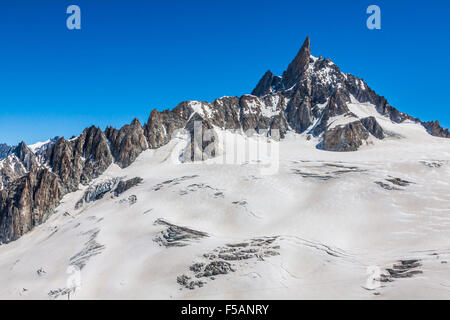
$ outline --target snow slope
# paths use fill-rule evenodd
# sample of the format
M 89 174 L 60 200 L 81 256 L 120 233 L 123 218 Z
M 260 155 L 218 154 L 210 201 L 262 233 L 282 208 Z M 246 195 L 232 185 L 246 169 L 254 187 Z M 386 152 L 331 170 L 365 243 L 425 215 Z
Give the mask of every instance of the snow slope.
M 91 185 L 114 178 L 143 178 L 143 182 L 118 196 L 108 193 L 100 199 L 74 209 L 87 187 L 80 186 L 80 190 L 64 197 L 61 204 L 47 221 L 15 242 L 0 246 L 0 298 L 11 299 L 298 299 L 306 298 L 345 299 L 450 298 L 450 141 L 428 135 L 422 126 L 412 123 L 395 124 L 374 114 L 382 127 L 393 134 L 382 141 L 375 140 L 354 153 L 334 153 L 316 149 L 317 140 L 307 140 L 306 135 L 290 134 L 279 143 L 280 160 L 278 172 L 270 175 L 261 174 L 261 165 L 242 156 L 236 157 L 235 164 L 222 164 L 217 161 L 191 164 L 179 162 L 185 143 L 181 136 L 160 149 L 144 151 L 131 166 L 125 169 L 113 165 Z M 196 277 L 196 263 L 205 266 L 219 260 L 227 273 Z M 372 107 L 351 104 L 351 111 L 360 117 L 372 115 Z M 389 276 L 403 260 L 407 276 Z M 375 278 L 387 280 L 370 282 L 373 271 L 382 273 Z M 242 145 L 246 139 L 236 134 L 236 141 Z M 183 275 L 191 278 L 183 283 Z M 224 156 L 228 149 L 222 146 Z

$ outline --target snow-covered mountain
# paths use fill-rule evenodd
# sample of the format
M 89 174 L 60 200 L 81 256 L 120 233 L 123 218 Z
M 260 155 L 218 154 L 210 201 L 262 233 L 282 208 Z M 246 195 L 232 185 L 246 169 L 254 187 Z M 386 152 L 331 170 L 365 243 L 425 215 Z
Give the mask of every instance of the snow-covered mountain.
M 423 122 L 390 106 L 386 99 L 378 95 L 361 79 L 343 72 L 330 60 L 311 56 L 308 37 L 299 52 L 281 77 L 267 71 L 251 94 L 240 97 L 223 97 L 211 102 L 187 101 L 170 110 L 152 112 L 147 123 L 143 125 L 136 119 L 120 129 L 90 127 L 72 139 L 57 138 L 30 146 L 2 147 L 0 164 L 0 298 L 67 298 L 70 292 L 72 298 L 382 298 L 450 297 L 450 270 L 447 266 L 450 217 L 448 189 L 450 182 L 450 134 L 436 122 Z

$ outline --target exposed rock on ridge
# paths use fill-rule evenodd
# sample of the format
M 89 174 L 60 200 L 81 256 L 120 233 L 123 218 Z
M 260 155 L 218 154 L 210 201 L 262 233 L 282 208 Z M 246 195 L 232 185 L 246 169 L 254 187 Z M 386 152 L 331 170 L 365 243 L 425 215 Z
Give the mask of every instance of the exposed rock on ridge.
M 105 135 L 99 128 L 92 127 L 84 130 L 78 138 L 67 140 L 61 138 L 48 147 L 44 163 L 39 162 L 31 150 L 23 142 L 17 147 L 11 159 L 18 159 L 15 165 L 18 169 L 13 174 L 9 173 L 8 187 L 1 191 L 0 204 L 0 242 L 8 242 L 14 240 L 44 221 L 46 217 L 57 205 L 64 194 L 77 190 L 80 183 L 86 184 L 103 173 L 113 160 Z
M 106 129 L 105 133 L 110 143 L 111 151 L 118 165 L 122 167 L 127 167 L 135 160 L 140 153 L 148 148 L 147 140 L 144 134 L 144 130 L 141 125 L 138 119 L 134 119 L 130 125 L 126 125 L 119 130 L 109 127 Z
M 57 176 L 46 169 L 36 169 L 16 181 L 7 189 L 2 190 L 0 194 L 0 243 L 4 243 L 15 240 L 45 220 L 47 214 L 51 212 L 57 204 L 61 196 L 58 185 L 58 180 Z
M 4 159 L 5 158 L 10 154 L 12 153 L 13 147 L 7 145 L 3 143 L 0 143 L 0 160 Z
M 441 127 L 438 120 L 435 121 L 425 122 L 422 123 L 429 133 L 430 134 L 434 136 L 446 138 L 450 138 L 450 133 L 448 129 L 445 129 Z
M 84 130 L 82 134 L 77 139 L 67 140 L 61 138 L 52 145 L 48 151 L 48 164 L 58 176 L 61 182 L 61 186 L 65 193 L 77 190 L 80 183 L 85 184 L 100 175 L 113 161 L 108 142 L 105 135 L 100 128 L 91 127 Z
M 330 130 L 325 131 L 321 147 L 322 149 L 330 151 L 337 151 L 341 152 L 356 151 L 363 143 L 369 136 L 368 132 L 360 121 L 355 121 L 343 126 L 339 126 L 334 128 Z
M 310 46 L 310 41 L 309 37 L 307 37 L 297 55 L 291 63 L 283 74 L 283 80 L 284 88 L 289 88 L 294 85 L 297 81 L 304 73 L 308 68 L 310 60 L 311 51 Z

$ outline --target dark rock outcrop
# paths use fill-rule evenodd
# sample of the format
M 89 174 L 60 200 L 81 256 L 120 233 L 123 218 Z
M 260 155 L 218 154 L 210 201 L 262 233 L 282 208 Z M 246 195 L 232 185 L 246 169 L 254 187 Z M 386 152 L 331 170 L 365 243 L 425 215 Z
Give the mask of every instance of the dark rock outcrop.
M 137 185 L 143 181 L 143 179 L 139 177 L 136 177 L 131 179 L 123 181 L 123 180 L 120 181 L 114 191 L 115 196 L 118 196 L 128 190 Z
M 22 163 L 26 169 L 28 171 L 32 169 L 32 167 L 37 165 L 37 160 L 35 155 L 34 154 L 23 141 L 14 149 L 14 152 L 17 157 Z
M 352 151 L 356 151 L 370 135 L 359 119 L 358 121 L 352 122 L 342 126 L 338 126 L 330 130 L 325 131 L 323 136 L 323 140 L 320 146 L 323 150 L 332 151 L 345 152 Z
M 320 119 L 317 126 L 313 129 L 312 133 L 317 136 L 321 135 L 327 129 L 330 118 L 341 115 L 349 114 L 349 110 L 347 104 L 350 100 L 348 93 L 344 91 L 339 89 L 329 98 L 327 103 L 324 109 L 321 113 Z
M 367 129 L 369 133 L 370 133 L 374 136 L 379 139 L 384 139 L 385 136 L 382 128 L 378 123 L 374 117 L 368 117 L 361 119 L 361 121 L 362 125 Z
M 187 131 L 190 135 L 191 139 L 190 143 L 184 153 L 189 157 L 184 160 L 197 161 L 201 161 L 209 159 L 216 155 L 217 137 L 210 122 L 199 115 L 200 114 L 195 113 L 188 122 L 185 127 Z
M 182 226 L 179 226 L 168 222 L 160 218 L 153 223 L 156 225 L 161 225 L 167 227 L 158 236 L 154 238 L 154 241 L 165 247 L 181 247 L 189 245 L 194 241 L 198 240 L 205 237 L 209 236 L 207 233 Z
M 210 117 L 211 123 L 221 128 L 234 130 L 235 129 L 240 129 L 242 126 L 241 102 L 242 98 L 240 99 L 237 97 L 224 97 L 215 100 L 209 105 L 209 109 L 212 111 Z
M 36 226 L 42 223 L 58 203 L 61 196 L 58 183 L 58 177 L 47 169 L 35 169 L 23 177 L 14 182 L 8 189 L 5 189 L 0 192 L 0 243 L 4 243 L 15 240 Z
M 183 102 L 172 110 L 165 110 L 160 112 L 155 109 L 151 112 L 147 123 L 144 128 L 144 133 L 147 139 L 149 147 L 153 149 L 158 148 L 168 143 L 175 130 L 183 128 L 188 120 L 192 110 L 187 108 L 187 103 Z
M 93 179 L 99 176 L 113 162 L 105 135 L 99 128 L 92 127 L 87 129 L 77 138 L 67 140 L 60 138 L 46 149 L 46 165 L 52 168 L 52 172 L 43 165 L 26 145 L 22 143 L 14 150 L 13 159 L 17 159 L 16 167 L 21 176 L 13 181 L 9 181 L 9 185 L 1 191 L 0 206 L 0 242 L 8 242 L 16 239 L 44 221 L 46 217 L 57 205 L 64 194 L 77 190 L 80 183 L 86 184 Z
M 64 193 L 71 192 L 77 190 L 79 183 L 86 184 L 103 173 L 106 169 L 113 161 L 112 157 L 105 134 L 99 128 L 91 127 L 84 130 L 82 134 L 77 138 L 70 140 L 66 140 L 63 138 L 58 139 L 49 149 L 47 154 L 49 166 L 52 168 L 54 173 L 59 177 Z
M 271 94 L 274 89 L 279 88 L 282 84 L 282 78 L 278 76 L 274 76 L 272 72 L 268 70 L 261 79 L 251 94 L 257 96 L 261 96 L 259 97 L 269 94 Z
M 138 119 L 134 119 L 130 125 L 125 125 L 119 130 L 109 127 L 106 129 L 105 133 L 111 145 L 109 146 L 117 164 L 122 167 L 128 167 L 138 157 L 140 153 L 148 148 L 147 140 L 144 134 L 144 130 L 141 125 Z
M 450 133 L 448 129 L 445 129 L 441 127 L 439 122 L 437 119 L 436 121 L 424 122 L 422 122 L 422 125 L 427 129 L 428 133 L 434 136 L 439 137 L 446 138 L 450 138 Z
M 0 160 L 4 159 L 5 158 L 13 152 L 14 147 L 8 146 L 7 144 L 1 143 L 0 144 Z
M 287 69 L 283 74 L 283 78 L 282 82 L 283 82 L 285 88 L 291 88 L 303 74 L 309 66 L 311 52 L 310 45 L 310 41 L 309 37 L 307 37 L 297 55 L 294 59 L 289 65 Z

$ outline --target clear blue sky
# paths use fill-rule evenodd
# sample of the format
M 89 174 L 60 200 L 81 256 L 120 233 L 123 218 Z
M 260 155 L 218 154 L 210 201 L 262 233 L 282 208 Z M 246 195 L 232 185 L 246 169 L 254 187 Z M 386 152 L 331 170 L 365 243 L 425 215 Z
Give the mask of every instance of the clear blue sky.
M 374 90 L 388 98 L 390 103 L 402 111 L 426 120 L 439 119 L 444 126 L 450 127 L 449 94 L 450 2 L 446 0 L 410 1 L 400 0 L 343 1 L 225 0 L 142 1 L 134 0 L 41 0 L 37 1 L 1 0 L 0 5 L 0 141 L 15 144 L 22 140 L 31 143 L 58 135 L 68 137 L 79 134 L 85 127 L 95 124 L 103 128 L 107 125 L 119 127 L 136 117 L 144 122 L 153 108 L 161 110 L 174 107 L 183 100 L 211 100 L 226 95 L 242 95 L 250 92 L 267 69 L 280 74 L 294 57 L 306 36 L 311 36 L 312 55 L 330 57 L 342 70 L 364 78 Z M 73 31 L 66 29 L 66 7 L 71 4 L 80 5 L 82 15 L 82 30 Z M 382 30 L 369 31 L 366 27 L 366 8 L 371 4 L 380 5 L 382 13 Z

